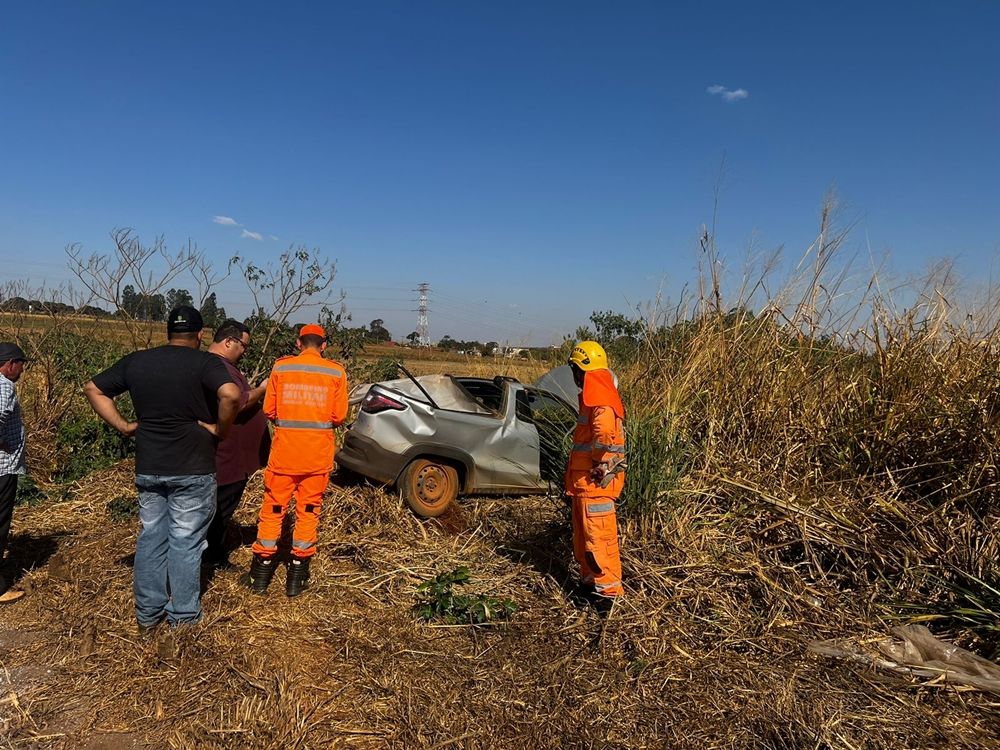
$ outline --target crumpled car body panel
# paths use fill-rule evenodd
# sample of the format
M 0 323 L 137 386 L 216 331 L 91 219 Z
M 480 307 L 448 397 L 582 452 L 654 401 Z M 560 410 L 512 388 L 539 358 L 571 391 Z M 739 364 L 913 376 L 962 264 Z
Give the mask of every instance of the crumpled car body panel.
M 381 382 L 353 389 L 351 396 L 352 404 L 376 397 L 389 399 L 406 407 L 369 413 L 362 408 L 347 433 L 343 448 L 336 457 L 339 465 L 388 485 L 397 481 L 408 463 L 419 457 L 437 457 L 462 466 L 462 488 L 464 493 L 519 494 L 547 492 L 555 478 L 553 474 L 563 458 L 553 455 L 563 450 L 576 419 L 575 410 L 561 398 L 510 379 L 491 379 L 435 375 Z M 557 428 L 550 427 L 554 415 Z

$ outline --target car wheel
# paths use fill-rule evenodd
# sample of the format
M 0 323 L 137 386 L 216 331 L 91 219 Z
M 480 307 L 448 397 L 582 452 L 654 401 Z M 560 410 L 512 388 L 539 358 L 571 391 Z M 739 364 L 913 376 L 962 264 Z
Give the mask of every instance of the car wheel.
M 420 517 L 429 518 L 437 517 L 443 514 L 457 498 L 459 490 L 458 471 L 450 465 L 427 459 L 416 459 L 410 463 L 404 471 L 400 488 L 405 500 L 412 510 Z

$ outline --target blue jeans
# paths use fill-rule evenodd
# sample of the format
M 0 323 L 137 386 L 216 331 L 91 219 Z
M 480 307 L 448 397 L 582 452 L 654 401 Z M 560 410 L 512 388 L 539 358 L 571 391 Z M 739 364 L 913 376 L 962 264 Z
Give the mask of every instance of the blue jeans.
M 152 625 L 166 618 L 171 625 L 197 622 L 202 616 L 200 601 L 200 568 L 202 552 L 206 545 L 206 534 L 216 508 L 216 478 L 214 474 L 177 476 L 136 475 L 136 486 L 139 493 L 139 516 L 142 527 L 136 545 L 134 568 L 134 589 L 137 622 L 141 625 Z

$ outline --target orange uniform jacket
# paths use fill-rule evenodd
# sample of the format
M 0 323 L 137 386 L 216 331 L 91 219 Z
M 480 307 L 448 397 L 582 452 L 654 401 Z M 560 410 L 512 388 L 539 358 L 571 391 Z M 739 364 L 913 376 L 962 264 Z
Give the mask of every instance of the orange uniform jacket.
M 276 425 L 268 466 L 273 473 L 294 475 L 331 473 L 334 464 L 335 444 L 333 427 L 342 423 L 346 417 L 348 408 L 348 390 L 345 370 L 339 363 L 325 359 L 319 351 L 304 348 L 298 355 L 279 358 L 271 371 L 263 407 L 264 414 Z
M 565 477 L 565 489 L 569 494 L 582 497 L 597 497 L 616 498 L 621 494 L 624 483 L 624 472 L 617 473 L 607 487 L 602 487 L 590 477 L 590 471 L 599 464 L 604 463 L 612 467 L 625 458 L 624 412 L 609 371 L 587 373 L 588 381 L 580 395 L 580 408 L 577 426 L 573 435 L 573 445 Z

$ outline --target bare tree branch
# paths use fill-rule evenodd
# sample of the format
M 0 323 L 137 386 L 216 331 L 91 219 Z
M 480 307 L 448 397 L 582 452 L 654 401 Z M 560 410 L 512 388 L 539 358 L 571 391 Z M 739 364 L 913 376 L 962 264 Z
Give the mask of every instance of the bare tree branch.
M 157 237 L 152 245 L 144 245 L 131 228 L 115 228 L 111 233 L 113 248 L 110 252 L 85 254 L 83 247 L 77 243 L 66 247 L 69 269 L 94 299 L 109 307 L 123 321 L 135 348 L 151 346 L 155 329 L 140 311 L 125 304 L 126 288 L 130 286 L 139 299 L 150 300 L 164 293 L 171 282 L 185 274 L 191 275 L 197 283 L 201 301 L 210 294 L 211 287 L 227 276 L 218 276 L 203 253 L 189 241 L 186 247 L 173 254 L 169 251 L 162 236 Z

